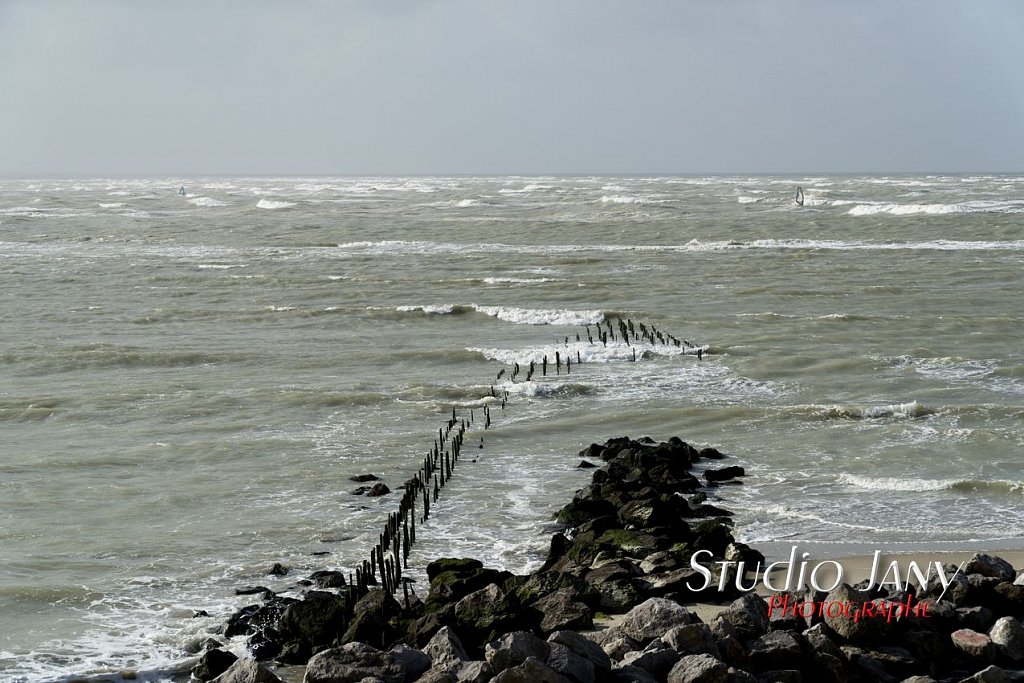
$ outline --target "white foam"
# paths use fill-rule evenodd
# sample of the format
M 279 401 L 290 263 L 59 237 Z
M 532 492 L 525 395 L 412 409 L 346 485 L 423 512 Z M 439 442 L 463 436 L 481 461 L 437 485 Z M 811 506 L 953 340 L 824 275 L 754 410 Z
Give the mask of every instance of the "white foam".
M 554 278 L 547 278 L 543 277 L 537 278 L 496 277 L 487 277 L 482 280 L 486 284 L 535 284 L 559 281 Z
M 461 208 L 466 208 L 472 206 L 477 205 L 477 201 L 473 199 L 465 199 L 455 202 L 454 206 Z
M 605 195 L 601 197 L 601 203 L 622 204 L 638 204 L 645 203 L 645 201 L 642 197 L 623 195 Z
M 99 203 L 100 208 L 121 208 L 127 205 L 123 202 L 116 202 L 114 203 Z
M 517 324 L 542 325 L 570 325 L 575 326 L 596 324 L 604 320 L 604 313 L 598 310 L 544 309 L 529 309 L 512 307 L 492 306 L 481 306 L 474 304 L 473 308 L 479 312 L 509 322 Z
M 295 206 L 296 202 L 292 202 L 277 200 L 272 200 L 263 198 L 258 201 L 256 206 L 259 208 L 272 210 L 275 209 L 287 208 Z
M 957 480 L 877 477 L 869 477 L 847 474 L 840 474 L 837 480 L 838 483 L 868 490 L 897 491 L 934 491 L 951 489 L 957 484 Z
M 188 202 L 194 205 L 202 207 L 221 207 L 226 206 L 225 202 L 210 197 L 202 196 L 188 199 Z M 261 200 L 257 205 L 260 207 L 265 200 Z M 262 208 L 274 208 L 272 207 L 262 206 Z
M 748 204 L 760 202 L 763 198 L 744 196 L 737 197 L 737 202 L 741 204 Z
M 223 270 L 246 267 L 246 264 L 207 264 L 199 264 L 196 266 L 200 269 Z
M 411 312 L 420 311 L 427 314 L 444 315 L 453 313 L 455 309 L 455 305 L 449 304 L 442 304 L 440 305 L 406 305 L 398 306 L 396 310 L 403 312 Z

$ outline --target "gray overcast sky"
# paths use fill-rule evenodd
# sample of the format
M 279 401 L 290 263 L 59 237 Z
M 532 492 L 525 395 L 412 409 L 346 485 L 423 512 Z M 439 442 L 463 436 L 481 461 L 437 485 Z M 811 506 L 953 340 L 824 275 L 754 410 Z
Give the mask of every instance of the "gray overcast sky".
M 349 2 L 342 0 L 0 0 L 0 175 L 235 173 L 542 173 L 1024 171 L 1024 3 L 1019 0 L 683 0 L 669 1 L 447 0 Z

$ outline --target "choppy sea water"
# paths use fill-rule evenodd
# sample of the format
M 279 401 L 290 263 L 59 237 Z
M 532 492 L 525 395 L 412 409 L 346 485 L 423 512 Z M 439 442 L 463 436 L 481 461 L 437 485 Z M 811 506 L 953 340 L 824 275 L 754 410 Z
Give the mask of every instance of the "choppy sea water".
M 744 541 L 951 549 L 1024 546 L 1024 177 L 985 176 L 787 177 L 200 178 L 0 181 L 0 679 L 39 682 L 133 668 L 144 679 L 165 679 L 185 651 L 250 599 L 233 596 L 235 587 L 256 583 L 282 590 L 315 569 L 349 569 L 365 557 L 396 497 L 353 497 L 351 475 L 373 471 L 394 488 L 414 472 L 447 414 L 480 406 L 493 385 L 511 396 L 472 462 L 463 461 L 423 530 L 411 558 L 419 567 L 438 555 L 465 555 L 520 572 L 541 562 L 551 516 L 589 476 L 574 454 L 589 443 L 620 435 L 681 438 L 728 452 L 750 473 L 744 484 L 718 490 Z M 613 316 L 629 317 L 710 349 L 703 359 L 671 349 L 608 347 L 586 344 L 584 328 Z M 582 357 L 571 373 L 511 384 L 498 371 L 559 350 Z M 265 576 L 274 561 L 292 567 L 291 577 Z M 793 204 L 795 186 L 805 189 L 805 207 Z

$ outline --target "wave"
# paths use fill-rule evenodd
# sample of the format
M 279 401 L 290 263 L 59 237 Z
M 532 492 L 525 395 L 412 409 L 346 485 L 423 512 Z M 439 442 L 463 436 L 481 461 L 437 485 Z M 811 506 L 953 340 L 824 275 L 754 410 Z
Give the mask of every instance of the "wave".
M 440 305 L 404 305 L 396 307 L 396 310 L 400 312 L 421 312 L 428 315 L 448 315 L 458 313 L 466 312 L 471 309 L 467 307 L 450 304 L 442 304 Z
M 548 278 L 544 277 L 536 278 L 497 277 L 486 277 L 481 281 L 486 284 L 538 284 L 559 281 L 555 278 Z
M 602 204 L 640 204 L 645 203 L 645 199 L 637 196 L 619 195 L 603 195 L 600 200 Z
M 883 214 L 899 216 L 920 215 L 942 215 L 962 213 L 1024 213 L 1024 201 L 995 201 L 979 200 L 966 202 L 946 204 L 858 203 L 847 211 L 848 215 L 857 216 L 869 216 Z
M 123 202 L 117 202 L 113 203 L 99 203 L 98 205 L 102 208 L 106 208 L 110 209 L 117 208 L 122 208 L 127 205 Z
M 698 348 L 707 351 L 708 346 L 696 347 L 654 346 L 644 343 L 634 343 L 630 346 L 620 342 L 609 342 L 607 346 L 596 343 L 592 344 L 585 340 L 583 341 L 515 349 L 470 347 L 468 351 L 480 354 L 486 359 L 500 362 L 506 365 L 518 363 L 522 366 L 528 366 L 530 362 L 541 364 L 546 355 L 549 365 L 549 374 L 553 373 L 557 352 L 563 360 L 567 358 L 575 365 L 578 361 L 585 363 L 607 363 L 632 360 L 635 352 L 636 358 L 640 359 L 654 355 L 667 356 L 695 355 Z
M 633 244 L 598 244 L 594 245 L 574 244 L 523 245 L 502 243 L 448 243 L 402 240 L 364 241 L 339 244 L 336 248 L 368 255 L 422 255 L 441 254 L 474 255 L 482 253 L 529 254 L 615 253 L 622 252 L 653 253 L 705 253 L 741 250 L 824 250 L 847 251 L 876 250 L 894 251 L 911 250 L 960 251 L 1024 251 L 1024 240 L 987 240 L 983 241 L 941 240 L 902 242 L 893 241 L 877 242 L 848 240 L 775 239 L 701 241 L 694 239 L 684 244 L 653 245 Z
M 871 477 L 847 474 L 840 474 L 837 479 L 837 483 L 867 490 L 912 492 L 945 491 L 974 492 L 987 491 L 1003 493 L 1024 493 L 1024 481 L 961 479 L 932 479 L 889 477 Z
M 572 326 L 591 325 L 602 322 L 605 317 L 604 312 L 599 310 L 586 310 L 582 311 L 567 309 L 530 309 L 510 307 L 490 306 L 479 306 L 474 303 L 473 308 L 479 312 L 507 322 L 518 324 L 541 325 L 568 325 Z
M 274 210 L 275 209 L 287 208 L 295 206 L 296 202 L 292 202 L 277 200 L 273 200 L 262 198 L 255 204 L 258 208 Z
M 541 325 L 562 325 L 579 326 L 596 324 L 604 320 L 605 314 L 600 310 L 583 311 L 564 309 L 530 309 L 513 307 L 448 304 L 439 304 L 435 305 L 406 305 L 398 306 L 394 310 L 404 313 L 415 312 L 430 315 L 457 315 L 473 311 L 516 324 Z
M 911 401 L 905 403 L 861 406 L 853 405 L 823 405 L 815 404 L 795 406 L 796 411 L 807 413 L 823 419 L 853 419 L 918 418 L 933 414 L 935 410 L 925 406 L 916 401 Z
M 188 199 L 188 202 L 196 206 L 205 207 L 222 207 L 227 205 L 225 202 L 204 196 Z M 263 206 L 263 202 L 267 200 L 260 200 L 260 202 L 256 205 L 262 208 L 275 208 L 277 207 Z

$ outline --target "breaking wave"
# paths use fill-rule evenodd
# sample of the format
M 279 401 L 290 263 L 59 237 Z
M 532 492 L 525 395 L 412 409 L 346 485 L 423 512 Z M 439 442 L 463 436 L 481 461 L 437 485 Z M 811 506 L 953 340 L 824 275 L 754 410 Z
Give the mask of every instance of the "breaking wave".
M 1024 493 L 1024 482 L 1018 481 L 962 479 L 932 479 L 889 477 L 871 477 L 847 474 L 840 474 L 837 479 L 837 483 L 867 490 L 913 492 L 940 491 L 953 491 L 968 492 L 989 491 L 1006 493 L 1013 492 Z
M 274 210 L 275 209 L 287 208 L 295 206 L 296 202 L 292 202 L 277 200 L 270 200 L 262 197 L 257 203 L 258 208 Z

